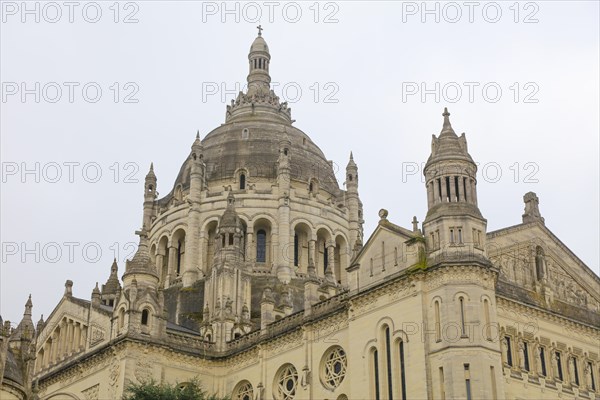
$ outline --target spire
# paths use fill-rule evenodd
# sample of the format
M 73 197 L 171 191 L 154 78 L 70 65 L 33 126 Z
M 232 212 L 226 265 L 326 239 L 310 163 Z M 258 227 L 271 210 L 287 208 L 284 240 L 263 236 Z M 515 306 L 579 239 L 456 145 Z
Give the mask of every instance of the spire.
M 31 293 L 25 305 L 25 310 L 23 314 L 23 317 L 16 329 L 12 333 L 11 337 L 11 341 L 19 340 L 22 338 L 32 338 L 35 332 L 35 328 L 31 317 L 33 304 L 32 305 Z
M 349 161 L 346 168 L 355 167 L 357 166 L 354 160 L 353 156 L 353 152 L 351 150 L 350 154 Z
M 271 78 L 269 74 L 269 66 L 271 57 L 269 51 L 268 45 L 262 36 L 262 28 L 259 24 L 259 34 L 252 43 L 248 57 L 250 70 L 247 80 L 248 84 L 248 94 L 253 94 L 259 92 L 264 92 L 268 93 L 270 90 L 270 86 Z
M 442 115 L 444 118 L 443 127 L 440 136 L 444 134 L 452 134 L 456 135 L 451 125 L 449 118 L 450 114 L 446 106 Z
M 155 266 L 152 264 L 149 253 L 148 246 L 148 237 L 146 229 L 142 228 L 140 231 L 136 231 L 136 233 L 140 238 L 137 252 L 135 254 L 132 259 L 126 261 L 126 269 L 123 278 L 131 274 L 142 274 L 151 276 L 158 279 Z
M 413 216 L 412 224 L 413 226 L 413 232 L 418 233 L 419 231 L 418 225 L 419 221 L 418 221 L 416 216 Z
M 153 162 L 151 162 L 150 166 L 149 171 L 146 176 L 146 180 L 156 180 L 156 176 L 154 172 Z
M 31 317 L 32 313 L 32 309 L 33 305 L 32 302 L 31 295 L 30 293 L 27 301 L 25 305 L 25 310 L 23 315 Z
M 92 297 L 91 295 L 92 303 L 95 307 L 96 306 L 100 305 L 101 301 L 101 294 L 98 286 L 98 282 L 96 282 L 96 284 L 92 292 Z
M 43 327 L 45 322 L 43 318 L 43 314 L 41 314 L 39 321 L 38 321 L 36 326 L 36 330 L 38 333 L 39 335 L 39 331 L 40 333 Z
M 191 147 L 192 151 L 191 153 L 191 157 L 194 161 L 200 158 L 201 159 L 202 158 L 203 148 L 202 142 L 201 142 L 199 130 L 198 130 L 194 141 Z
M 279 98 L 271 88 L 271 77 L 269 72 L 271 57 L 268 46 L 262 34 L 262 27 L 258 25 L 259 32 L 252 44 L 248 56 L 249 73 L 247 76 L 247 88 L 246 92 L 240 91 L 236 99 L 231 99 L 231 104 L 226 106 L 226 122 L 236 121 L 244 119 L 255 119 L 258 114 L 272 118 L 289 125 L 294 122 L 291 117 L 291 109 L 286 102 L 281 102 Z
M 106 283 L 102 287 L 102 295 L 115 294 L 120 287 L 120 283 L 118 277 L 118 267 L 117 262 L 115 257 L 111 266 L 111 271 L 108 279 Z

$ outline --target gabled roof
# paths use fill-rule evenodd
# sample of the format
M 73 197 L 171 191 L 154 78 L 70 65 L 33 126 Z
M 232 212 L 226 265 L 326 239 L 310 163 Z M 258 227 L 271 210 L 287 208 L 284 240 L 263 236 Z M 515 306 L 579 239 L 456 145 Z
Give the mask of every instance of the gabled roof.
M 557 237 L 554 233 L 541 222 L 535 221 L 536 222 L 524 223 L 504 228 L 487 233 L 488 240 L 498 237 L 509 235 L 518 231 L 539 229 L 543 235 L 558 247 L 577 267 L 577 270 L 565 271 L 593 297 L 600 302 L 600 278 Z M 538 239 L 544 239 L 540 237 Z
M 367 241 L 364 245 L 355 256 L 351 264 L 348 268 L 351 268 L 355 263 L 368 249 L 375 240 L 375 238 L 380 232 L 384 230 L 401 235 L 409 239 L 415 236 L 415 232 L 392 223 L 385 218 L 381 218 L 378 224 L 373 232 L 369 237 Z

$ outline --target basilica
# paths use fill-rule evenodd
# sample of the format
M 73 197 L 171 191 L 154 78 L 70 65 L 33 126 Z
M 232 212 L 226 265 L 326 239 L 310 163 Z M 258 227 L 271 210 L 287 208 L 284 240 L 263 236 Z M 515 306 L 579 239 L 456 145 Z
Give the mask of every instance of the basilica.
M 143 186 L 143 208 L 137 253 L 122 266 L 115 262 L 106 268 L 107 280 L 94 288 L 87 300 L 73 296 L 73 281 L 66 280 L 63 297 L 46 320 L 32 321 L 33 300 L 28 298 L 22 320 L 15 329 L 5 322 L 0 329 L 0 398 L 5 399 L 120 399 L 129 382 L 165 382 L 183 385 L 197 378 L 207 391 L 237 400 L 460 399 L 600 399 L 600 279 L 546 227 L 535 192 L 525 193 L 522 223 L 490 232 L 478 205 L 477 166 L 468 149 L 466 135 L 456 135 L 446 108 L 440 119 L 441 131 L 432 137 L 431 152 L 424 169 L 427 212 L 421 225 L 415 217 L 409 227 L 399 226 L 382 208 L 376 230 L 365 239 L 357 162 L 350 153 L 341 189 L 332 165 L 312 138 L 295 126 L 290 107 L 271 90 L 270 50 L 260 30 L 248 53 L 247 89 L 226 105 L 225 121 L 211 132 L 196 136 L 173 184 L 160 183 L 167 195 L 159 199 L 157 171 L 151 165 Z

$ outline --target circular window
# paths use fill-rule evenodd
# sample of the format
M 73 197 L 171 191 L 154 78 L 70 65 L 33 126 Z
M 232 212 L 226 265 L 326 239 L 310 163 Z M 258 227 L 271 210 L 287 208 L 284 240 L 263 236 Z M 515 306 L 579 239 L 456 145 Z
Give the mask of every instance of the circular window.
M 275 377 L 274 386 L 274 396 L 275 400 L 291 400 L 295 398 L 297 388 L 298 380 L 298 373 L 294 366 L 290 364 L 286 364 L 281 367 Z
M 322 359 L 321 376 L 321 380 L 324 386 L 332 390 L 338 387 L 345 378 L 347 367 L 347 359 L 345 351 L 339 346 L 333 346 L 324 355 Z
M 232 400 L 253 400 L 253 388 L 250 382 L 246 381 L 241 381 L 236 387 L 233 392 Z

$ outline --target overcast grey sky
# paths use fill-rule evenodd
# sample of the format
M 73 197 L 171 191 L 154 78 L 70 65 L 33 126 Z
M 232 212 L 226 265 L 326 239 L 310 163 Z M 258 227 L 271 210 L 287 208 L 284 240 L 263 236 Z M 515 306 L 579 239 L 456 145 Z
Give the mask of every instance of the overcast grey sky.
M 365 209 L 365 237 L 374 230 L 379 208 L 388 208 L 390 221 L 408 227 L 414 214 L 422 222 L 426 212 L 426 194 L 420 169 L 430 153 L 431 135 L 441 132 L 443 107 L 448 106 L 456 133 L 466 132 L 470 154 L 480 164 L 478 191 L 480 209 L 488 221 L 488 231 L 520 223 L 524 207 L 522 197 L 528 191 L 537 192 L 546 225 L 597 274 L 599 269 L 599 2 L 480 2 L 428 3 L 425 10 L 420 2 L 228 2 L 226 10 L 221 2 L 121 2 L 29 3 L 2 1 L 0 67 L 2 86 L 1 121 L 2 188 L 1 192 L 2 248 L 0 315 L 18 323 L 29 292 L 33 296 L 34 318 L 47 317 L 62 295 L 66 279 L 74 280 L 74 295 L 88 299 L 95 284 L 105 282 L 115 255 L 122 275 L 125 259 L 133 254 L 142 218 L 143 178 L 153 160 L 160 194 L 168 193 L 198 129 L 202 137 L 225 121 L 225 106 L 246 81 L 248 51 L 261 23 L 272 54 L 270 71 L 278 94 L 291 105 L 295 125 L 307 133 L 342 172 L 351 149 L 359 168 L 361 198 Z

